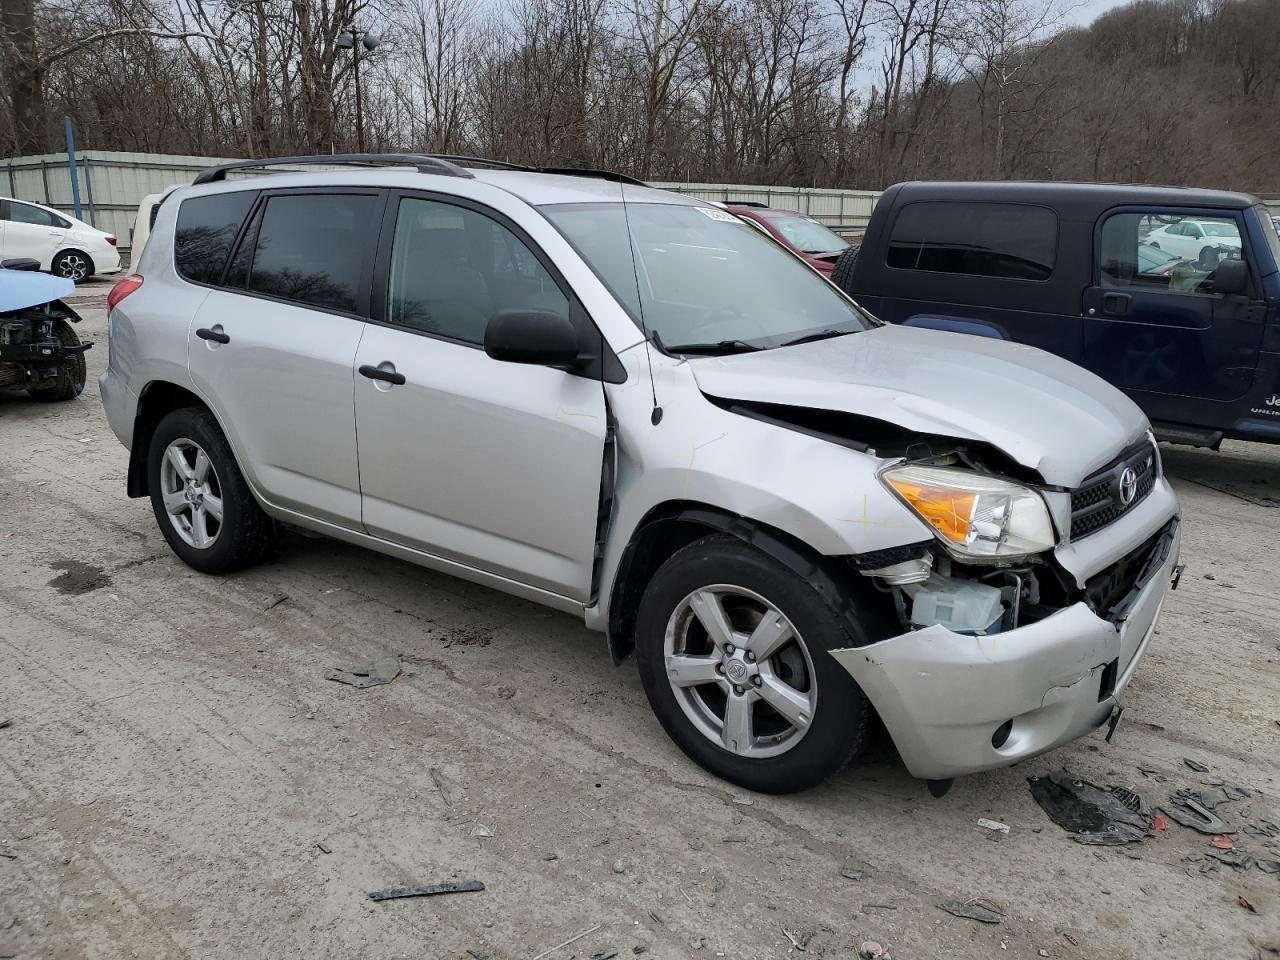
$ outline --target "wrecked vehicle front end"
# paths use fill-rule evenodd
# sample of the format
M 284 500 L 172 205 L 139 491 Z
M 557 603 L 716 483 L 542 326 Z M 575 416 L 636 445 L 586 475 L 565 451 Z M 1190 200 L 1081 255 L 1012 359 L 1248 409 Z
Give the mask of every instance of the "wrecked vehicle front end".
M 82 319 L 61 298 L 75 292 L 72 280 L 33 272 L 38 265 L 35 260 L 9 260 L 0 265 L 0 390 L 25 389 L 36 399 L 68 400 L 80 393 L 85 383 L 84 353 L 93 343 L 80 340 L 69 325 Z
M 1177 499 L 1163 475 L 1157 446 L 1141 413 L 1121 394 L 1077 368 L 1036 351 L 1002 353 L 1003 345 L 944 356 L 949 344 L 884 329 L 830 343 L 811 369 L 826 376 L 798 376 L 806 358 L 779 354 L 696 362 L 695 374 L 708 399 L 722 410 L 853 448 L 875 460 L 876 487 L 889 490 L 917 522 L 888 524 L 877 514 L 866 514 L 863 525 L 878 525 L 876 550 L 855 550 L 843 558 L 891 610 L 899 631 L 832 654 L 869 697 L 913 776 L 936 781 L 1012 764 L 1080 737 L 1119 716 L 1120 698 L 1151 638 L 1165 597 L 1176 581 L 1180 537 Z M 754 384 L 738 374 L 750 371 L 763 375 Z

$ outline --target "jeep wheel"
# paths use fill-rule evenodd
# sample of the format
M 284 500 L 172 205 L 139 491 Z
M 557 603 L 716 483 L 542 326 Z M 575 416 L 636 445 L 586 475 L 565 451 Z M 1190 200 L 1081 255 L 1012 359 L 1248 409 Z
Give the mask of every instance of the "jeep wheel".
M 215 574 L 226 573 L 252 565 L 265 557 L 274 539 L 274 526 L 255 500 L 236 463 L 230 447 L 212 414 L 200 408 L 183 408 L 168 414 L 157 426 L 150 445 L 148 467 L 149 488 L 155 516 L 163 534 L 172 549 L 188 565 L 201 572 Z
M 869 729 L 868 703 L 855 682 L 828 652 L 857 645 L 824 597 L 791 569 L 734 538 L 714 535 L 698 541 L 674 554 L 655 574 L 642 600 L 637 623 L 636 651 L 646 696 L 666 731 L 685 753 L 712 773 L 744 787 L 766 793 L 786 793 L 810 787 L 835 773 L 859 753 Z

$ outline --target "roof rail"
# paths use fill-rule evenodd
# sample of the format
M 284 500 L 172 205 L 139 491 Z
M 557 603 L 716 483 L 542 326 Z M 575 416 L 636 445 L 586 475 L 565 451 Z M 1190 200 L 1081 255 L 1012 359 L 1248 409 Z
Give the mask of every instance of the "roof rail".
M 634 186 L 649 186 L 645 181 L 623 174 L 612 171 L 586 168 L 564 167 L 543 167 L 534 169 L 532 171 L 546 174 L 576 176 L 596 178 Z
M 281 157 L 231 162 L 207 169 L 194 178 L 193 185 L 198 185 L 224 181 L 228 172 L 288 165 L 412 166 L 422 173 L 469 178 L 474 176 L 457 164 L 443 158 L 416 154 L 343 154 L 338 155 Z
M 768 203 L 758 201 L 754 201 L 727 199 L 723 203 L 732 206 L 737 206 L 751 208 L 756 208 L 769 209 Z
M 597 178 L 630 185 L 647 186 L 644 181 L 612 171 L 572 167 L 535 167 L 527 165 L 478 157 L 454 155 L 433 155 L 438 159 L 453 162 L 463 166 L 473 166 L 504 170 L 559 175 L 579 176 Z

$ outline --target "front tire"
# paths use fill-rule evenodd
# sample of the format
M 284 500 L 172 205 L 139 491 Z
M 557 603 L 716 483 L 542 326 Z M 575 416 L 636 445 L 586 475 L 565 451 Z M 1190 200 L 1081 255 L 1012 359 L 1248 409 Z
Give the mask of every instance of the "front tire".
M 52 402 L 69 401 L 80 395 L 84 388 L 87 377 L 87 368 L 84 353 L 80 352 L 67 357 L 64 361 L 53 384 L 49 386 L 28 389 L 28 394 L 34 399 L 41 402 Z M 60 345 L 64 347 L 78 346 L 81 340 L 66 320 L 58 320 L 54 322 L 53 332 Z
M 688 756 L 711 773 L 746 788 L 765 793 L 786 793 L 806 789 L 833 775 L 861 752 L 869 730 L 869 705 L 860 688 L 828 652 L 866 642 L 850 635 L 840 616 L 819 591 L 783 564 L 730 536 L 706 536 L 672 555 L 654 575 L 641 601 L 636 628 L 636 654 L 642 682 L 651 705 L 667 733 Z
M 54 258 L 51 264 L 51 274 L 69 279 L 78 284 L 90 278 L 94 272 L 94 266 L 90 257 L 81 251 L 72 249 L 60 252 Z
M 161 420 L 152 436 L 148 461 L 148 481 L 153 510 L 163 535 L 177 556 L 194 569 L 207 574 L 224 574 L 250 566 L 266 557 L 274 540 L 274 524 L 259 507 L 237 464 L 229 444 L 210 411 L 194 407 L 175 410 Z

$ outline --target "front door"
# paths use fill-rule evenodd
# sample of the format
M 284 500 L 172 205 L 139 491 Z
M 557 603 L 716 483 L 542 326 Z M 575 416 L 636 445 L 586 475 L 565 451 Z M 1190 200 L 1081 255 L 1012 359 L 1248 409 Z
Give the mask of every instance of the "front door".
M 189 344 L 190 373 L 230 436 L 239 460 L 258 493 L 274 505 L 351 529 L 360 530 L 359 478 L 356 457 L 353 386 L 355 352 L 365 327 L 374 248 L 384 196 L 376 191 L 288 192 L 267 193 L 259 202 L 223 280 L 202 304 L 192 325 Z M 194 243 L 217 232 L 197 216 L 190 225 Z M 180 211 L 177 230 L 179 248 L 185 233 L 183 215 L 196 200 L 187 200 Z
M 0 234 L 0 259 L 19 258 L 33 258 L 46 265 L 61 245 L 67 231 L 67 221 L 39 207 L 13 200 L 0 201 L 0 214 L 4 219 L 3 230 Z
M 1214 271 L 1220 258 L 1250 255 L 1247 243 L 1241 251 L 1242 224 L 1236 211 L 1200 212 L 1184 217 L 1172 211 L 1128 208 L 1106 214 L 1095 234 L 1094 284 L 1083 293 L 1086 366 L 1132 395 L 1152 419 L 1214 426 L 1222 417 L 1212 403 L 1228 403 L 1245 395 L 1252 384 L 1262 340 L 1264 313 L 1249 295 L 1225 295 L 1212 292 Z M 1185 219 L 1193 219 L 1197 229 L 1221 239 L 1214 256 L 1204 256 L 1198 248 L 1192 257 L 1181 256 L 1151 242 Z
M 603 388 L 599 381 L 551 368 L 494 361 L 482 349 L 485 325 L 498 310 L 554 310 L 570 316 L 571 302 L 562 281 L 516 226 L 477 206 L 408 194 L 392 202 L 384 235 L 393 241 L 375 293 L 382 322 L 368 325 L 356 356 L 355 402 L 364 525 L 372 535 L 488 573 L 579 601 L 589 597 L 606 426 Z

